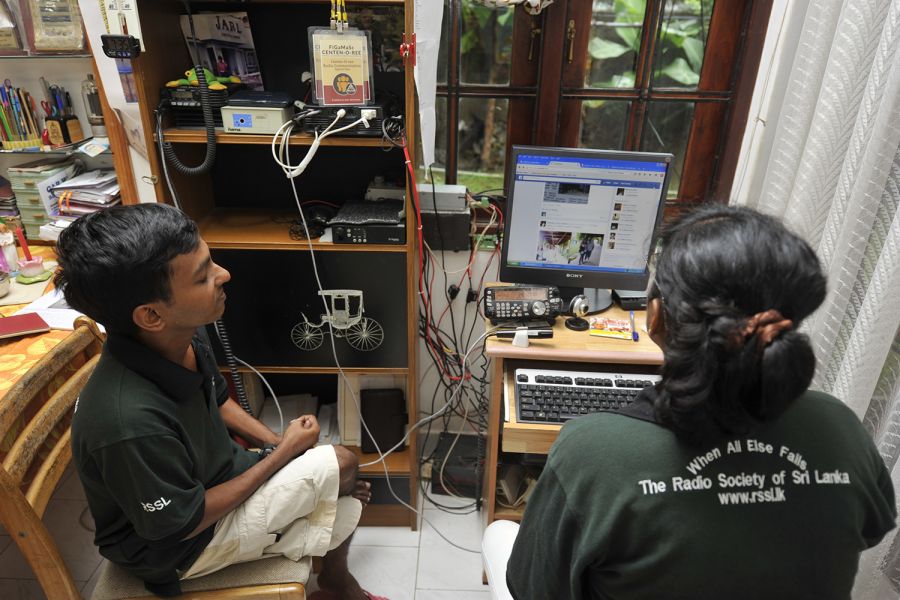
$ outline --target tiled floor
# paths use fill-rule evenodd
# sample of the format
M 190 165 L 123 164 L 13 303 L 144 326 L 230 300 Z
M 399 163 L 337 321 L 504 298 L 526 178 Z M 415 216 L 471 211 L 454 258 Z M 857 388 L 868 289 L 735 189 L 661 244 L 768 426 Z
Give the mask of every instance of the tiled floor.
M 439 536 L 438 531 L 459 546 L 473 550 L 480 549 L 481 515 L 477 513 L 462 515 L 445 513 L 429 505 L 424 509 L 425 521 L 416 533 L 404 528 L 369 527 L 359 529 L 351 545 L 350 560 L 351 570 L 365 589 L 393 600 L 489 600 L 489 593 L 481 581 L 482 574 L 480 553 L 469 552 L 456 548 Z M 93 526 L 77 475 L 70 471 L 52 499 L 45 514 L 45 520 L 84 596 L 89 599 L 102 560 L 92 542 L 92 534 L 87 528 Z M 39 600 L 45 597 L 16 546 L 5 532 L 0 532 L 0 597 L 4 600 Z M 460 505 L 453 499 L 440 496 L 441 504 Z M 315 582 L 311 580 L 309 589 L 316 590 Z

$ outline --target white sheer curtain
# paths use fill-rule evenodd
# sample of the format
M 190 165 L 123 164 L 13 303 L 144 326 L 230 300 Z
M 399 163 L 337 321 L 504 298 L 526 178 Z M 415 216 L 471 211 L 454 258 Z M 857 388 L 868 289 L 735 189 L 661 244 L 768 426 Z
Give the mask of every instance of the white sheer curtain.
M 828 273 L 830 292 L 823 306 L 806 326 L 819 360 L 813 387 L 829 391 L 852 407 L 874 437 L 896 484 L 900 479 L 900 231 L 900 51 L 900 0 L 810 0 L 787 4 L 781 38 L 782 49 L 773 53 L 780 66 L 766 66 L 771 77 L 759 102 L 760 118 L 750 126 L 758 138 L 742 158 L 757 165 L 741 183 L 734 200 L 783 218 L 793 230 L 806 238 L 816 249 Z M 853 598 L 870 600 L 900 597 L 900 536 L 895 530 L 876 548 L 863 555 Z M 759 135 L 760 122 L 767 132 Z

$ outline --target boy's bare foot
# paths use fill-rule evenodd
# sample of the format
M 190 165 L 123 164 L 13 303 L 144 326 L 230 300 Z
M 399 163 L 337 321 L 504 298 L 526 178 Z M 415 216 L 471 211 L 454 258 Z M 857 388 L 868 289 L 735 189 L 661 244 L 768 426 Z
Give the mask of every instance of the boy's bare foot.
M 371 493 L 371 485 L 369 482 L 357 479 L 353 492 L 351 492 L 351 496 L 361 501 L 365 505 L 371 501 L 372 494 Z

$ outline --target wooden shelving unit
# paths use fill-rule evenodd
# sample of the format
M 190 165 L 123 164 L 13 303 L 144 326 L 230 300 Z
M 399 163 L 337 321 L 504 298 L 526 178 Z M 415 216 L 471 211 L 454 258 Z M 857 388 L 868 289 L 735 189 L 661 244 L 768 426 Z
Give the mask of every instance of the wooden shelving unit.
M 518 522 L 522 520 L 524 513 L 524 507 L 516 508 L 512 509 L 501 505 L 499 503 L 495 505 L 494 512 L 494 520 L 508 520 Z
M 207 140 L 205 129 L 181 128 L 170 128 L 163 130 L 163 138 L 165 142 L 192 144 L 205 144 Z M 320 146 L 355 147 L 383 147 L 384 143 L 381 137 L 340 137 L 336 135 L 327 137 L 320 142 Z M 272 135 L 237 134 L 217 131 L 216 138 L 218 144 L 263 145 L 272 145 Z M 310 146 L 313 142 L 314 138 L 313 134 L 295 133 L 290 137 L 290 146 Z
M 215 260 L 233 272 L 224 319 L 236 353 L 259 370 L 299 388 L 313 379 L 333 377 L 336 393 L 340 378 L 326 334 L 323 347 L 309 351 L 296 347 L 288 334 L 304 314 L 316 320 L 322 308 L 310 262 L 310 242 L 290 237 L 290 222 L 299 218 L 291 187 L 270 156 L 271 136 L 219 132 L 215 135 L 219 153 L 211 172 L 189 177 L 170 167 L 169 172 L 183 209 L 196 220 Z M 365 296 L 365 316 L 385 322 L 384 346 L 367 352 L 355 350 L 344 340 L 336 340 L 343 371 L 355 375 L 404 381 L 410 426 L 418 413 L 416 394 L 417 319 L 415 224 L 407 220 L 406 243 L 399 245 L 348 245 L 312 240 L 313 255 L 325 288 L 362 289 Z M 237 6 L 229 1 L 194 1 L 196 11 L 247 11 L 266 90 L 291 92 L 307 62 L 306 27 L 328 24 L 328 0 L 262 0 Z M 179 0 L 138 0 L 145 52 L 132 62 L 151 170 L 156 177 L 156 200 L 171 203 L 156 138 L 155 110 L 166 82 L 192 64 L 178 21 L 184 4 Z M 302 201 L 314 199 L 338 203 L 361 197 L 373 175 L 387 175 L 401 184 L 405 179 L 404 155 L 377 137 L 337 136 L 326 138 L 308 170 L 295 181 Z M 385 462 L 392 486 L 416 506 L 418 489 L 418 451 L 414 434 L 409 446 L 388 456 Z M 206 130 L 172 127 L 171 119 L 163 119 L 162 138 L 173 145 L 180 160 L 194 166 L 204 158 Z M 400 73 L 375 73 L 375 92 L 391 87 L 404 106 L 408 139 L 415 139 L 415 100 L 412 68 Z M 371 504 L 363 512 L 362 524 L 416 526 L 416 515 L 400 504 Z M 348 0 L 348 6 L 386 7 L 408 32 L 413 31 L 413 0 Z M 314 141 L 312 134 L 291 135 L 292 157 L 298 156 Z M 376 482 L 385 477 L 384 464 L 365 466 L 361 473 Z M 379 458 L 353 447 L 363 465 Z M 282 36 L 290 48 L 272 42 Z M 289 18 L 290 29 L 282 27 Z
M 272 365 L 254 365 L 255 370 L 265 373 L 304 374 L 327 374 L 334 375 L 339 374 L 339 370 L 334 367 L 330 368 L 326 367 L 296 367 Z M 410 369 L 402 368 L 381 368 L 359 367 L 343 367 L 344 373 L 359 373 L 379 375 L 407 375 Z M 248 373 L 252 373 L 251 369 L 239 366 L 237 371 Z
M 385 460 L 389 473 L 399 475 L 410 475 L 410 453 L 408 448 L 402 450 L 398 450 L 391 454 L 386 456 Z M 359 463 L 362 465 L 376 461 L 380 457 L 375 453 L 363 453 L 359 447 L 355 446 L 348 447 L 356 453 L 359 459 Z M 382 476 L 384 473 L 384 467 L 379 463 L 361 467 L 360 472 L 366 475 L 373 476 Z
M 215 209 L 198 221 L 201 235 L 211 248 L 255 250 L 309 250 L 309 243 L 305 240 L 292 239 L 289 234 L 287 221 L 300 218 L 295 210 L 241 209 Z M 336 244 L 316 240 L 312 242 L 314 251 L 361 252 L 407 252 L 407 245 L 368 245 Z

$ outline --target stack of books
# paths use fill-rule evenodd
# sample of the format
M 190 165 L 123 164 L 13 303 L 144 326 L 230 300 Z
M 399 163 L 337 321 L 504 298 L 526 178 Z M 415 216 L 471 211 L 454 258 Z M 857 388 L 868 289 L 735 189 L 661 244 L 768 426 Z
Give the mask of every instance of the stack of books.
M 50 188 L 51 195 L 55 199 L 59 216 L 71 220 L 115 205 L 120 203 L 120 188 L 114 170 L 93 170 L 74 177 Z
M 14 217 L 19 215 L 15 195 L 12 189 L 10 181 L 0 176 L 0 217 Z

